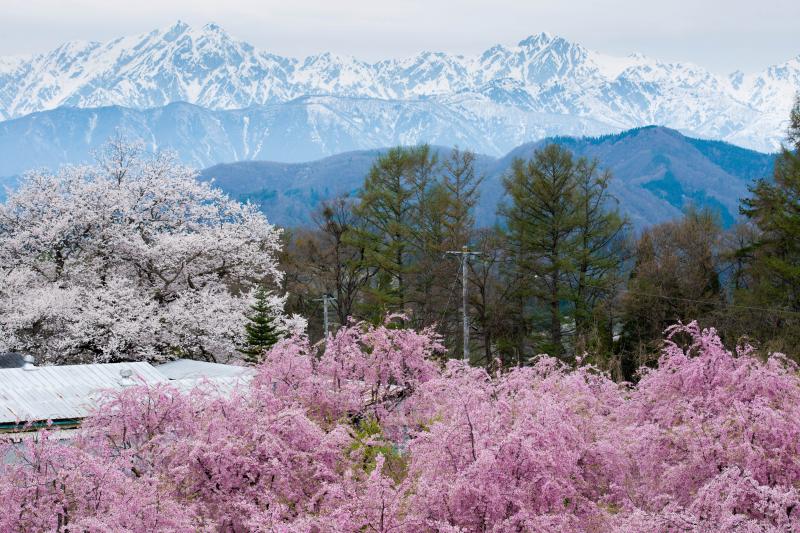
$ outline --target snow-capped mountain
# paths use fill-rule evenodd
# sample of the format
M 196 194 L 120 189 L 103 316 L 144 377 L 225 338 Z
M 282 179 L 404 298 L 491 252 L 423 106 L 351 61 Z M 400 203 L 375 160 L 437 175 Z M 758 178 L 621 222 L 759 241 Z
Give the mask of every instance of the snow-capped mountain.
M 0 122 L 0 176 L 18 175 L 30 169 L 92 162 L 95 151 L 117 134 L 128 140 L 142 139 L 150 150 L 173 150 L 188 164 L 200 168 L 223 162 L 254 160 L 302 162 L 348 151 L 425 142 L 446 146 L 459 146 L 490 154 L 501 154 L 516 146 L 515 140 L 525 133 L 530 138 L 538 139 L 554 135 L 596 135 L 608 128 L 591 120 L 529 111 L 515 111 L 486 99 L 465 96 L 447 104 L 432 100 L 403 100 L 326 96 L 306 96 L 284 103 L 260 105 L 237 110 L 215 110 L 180 102 L 161 107 L 139 110 L 117 106 L 84 109 L 64 107 Z
M 37 56 L 0 58 L 0 120 L 65 106 L 88 108 L 116 105 L 142 110 L 184 101 L 212 110 L 231 110 L 259 106 L 289 105 L 297 99 L 316 97 L 345 99 L 352 111 L 339 115 L 340 123 L 362 131 L 360 120 L 375 108 L 414 105 L 438 110 L 439 115 L 425 120 L 397 121 L 397 112 L 369 117 L 372 134 L 384 141 L 392 138 L 434 142 L 425 129 L 427 123 L 439 123 L 447 115 L 453 117 L 450 128 L 480 131 L 486 141 L 475 147 L 498 155 L 514 146 L 553 133 L 575 134 L 612 132 L 647 124 L 665 125 L 695 136 L 724 140 L 760 150 L 772 150 L 779 146 L 794 94 L 800 87 L 800 56 L 759 73 L 719 76 L 692 64 L 663 62 L 636 54 L 623 58 L 607 56 L 548 33 L 531 36 L 512 46 L 495 45 L 475 57 L 428 51 L 409 58 L 369 62 L 325 52 L 302 60 L 274 55 L 235 39 L 214 23 L 195 29 L 179 22 L 172 27 L 105 43 L 71 42 Z M 308 123 L 309 131 L 322 129 L 330 113 L 320 113 L 324 123 Z M 320 144 L 321 153 L 330 153 Z

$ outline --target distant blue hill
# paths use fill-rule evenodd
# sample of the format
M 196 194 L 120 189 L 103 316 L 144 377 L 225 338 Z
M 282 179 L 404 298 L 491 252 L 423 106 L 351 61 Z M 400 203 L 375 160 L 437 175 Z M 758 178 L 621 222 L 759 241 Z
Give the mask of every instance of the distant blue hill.
M 374 161 L 389 149 L 378 149 L 349 152 L 306 163 L 282 163 L 263 161 L 252 161 L 218 164 L 202 171 L 201 179 L 210 180 L 233 197 L 242 201 L 250 201 L 258 205 L 272 222 L 282 225 L 306 225 L 312 221 L 312 214 L 322 201 L 340 196 L 351 196 L 357 194 Z M 497 159 L 479 154 L 477 158 L 477 169 L 481 174 L 488 175 L 492 172 Z M 451 148 L 432 146 L 443 157 L 450 152 Z
M 530 158 L 536 150 L 551 142 L 563 145 L 579 156 L 595 158 L 614 175 L 610 188 L 621 209 L 638 228 L 678 217 L 689 204 L 715 209 L 727 226 L 737 218 L 739 200 L 748 194 L 747 187 L 754 179 L 771 176 L 775 156 L 745 149 L 722 142 L 693 139 L 664 127 L 643 127 L 617 134 L 591 138 L 556 137 L 522 145 L 500 158 L 478 155 L 478 171 L 486 176 L 481 191 L 481 200 L 477 208 L 478 223 L 485 225 L 495 222 L 496 207 L 503 199 L 502 177 L 509 169 L 514 158 Z M 375 158 L 386 150 L 369 150 L 349 152 L 306 163 L 281 163 L 256 161 L 219 164 L 206 169 L 201 173 L 202 179 L 213 179 L 218 186 L 237 198 L 257 203 L 271 220 L 281 225 L 301 225 L 311 223 L 311 213 L 322 200 L 341 195 L 351 195 L 357 191 Z M 441 152 L 449 149 L 434 147 Z
M 89 109 L 61 108 L 0 122 L 0 200 L 5 185 L 14 186 L 17 176 L 32 168 L 55 169 L 62 165 L 91 162 L 93 152 L 114 136 L 143 140 L 150 149 L 174 149 L 183 161 L 202 170 L 203 179 L 215 179 L 217 184 L 236 198 L 255 201 L 273 222 L 284 225 L 310 224 L 312 211 L 322 200 L 357 191 L 375 158 L 386 149 L 353 150 L 361 146 L 382 146 L 380 138 L 363 137 L 360 129 L 348 130 L 320 129 L 317 141 L 310 143 L 307 130 L 298 126 L 308 109 L 308 101 L 284 106 L 259 106 L 242 110 L 213 111 L 185 103 L 174 103 L 160 108 L 135 110 L 117 106 Z M 478 155 L 478 170 L 486 176 L 477 210 L 478 223 L 493 224 L 498 202 L 502 201 L 502 177 L 515 157 L 527 158 L 549 141 L 563 144 L 580 156 L 595 157 L 616 176 L 610 188 L 635 225 L 640 227 L 679 216 L 689 203 L 715 208 L 727 225 L 737 217 L 739 199 L 747 194 L 747 185 L 759 177 L 771 175 L 774 156 L 720 142 L 689 138 L 676 131 L 661 127 L 645 127 L 599 137 L 554 137 L 518 146 L 502 157 Z M 441 136 L 430 139 L 435 144 L 450 146 L 455 137 L 469 142 L 461 145 L 481 149 L 480 142 L 492 144 L 475 130 L 462 139 L 459 131 L 441 130 Z M 283 163 L 253 159 L 268 159 L 278 153 L 282 159 L 301 162 Z M 323 158 L 324 151 L 339 153 Z

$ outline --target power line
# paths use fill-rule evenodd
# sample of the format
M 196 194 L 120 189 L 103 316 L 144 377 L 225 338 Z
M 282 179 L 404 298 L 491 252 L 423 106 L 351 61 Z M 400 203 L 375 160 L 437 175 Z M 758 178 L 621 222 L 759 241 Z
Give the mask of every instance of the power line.
M 632 294 L 685 302 L 704 304 L 715 304 L 715 302 L 711 300 L 701 300 L 688 298 L 636 291 L 625 289 L 621 293 Z M 800 316 L 800 312 L 796 311 L 776 308 L 769 308 L 750 306 L 746 306 L 734 304 L 720 303 L 719 306 L 727 308 L 757 311 L 771 313 L 782 313 Z
M 467 309 L 468 302 L 467 291 L 468 286 L 467 281 L 467 261 L 470 256 L 474 256 L 481 255 L 481 253 L 472 251 L 471 252 L 465 244 L 460 251 L 448 251 L 445 253 L 461 256 L 462 266 L 462 304 L 463 326 L 463 359 L 465 363 L 469 364 L 469 319 Z
M 323 309 L 324 331 L 324 335 L 327 340 L 329 330 L 329 318 L 328 305 L 329 301 L 336 301 L 336 298 L 331 295 L 326 293 L 320 298 L 314 301 L 323 301 Z

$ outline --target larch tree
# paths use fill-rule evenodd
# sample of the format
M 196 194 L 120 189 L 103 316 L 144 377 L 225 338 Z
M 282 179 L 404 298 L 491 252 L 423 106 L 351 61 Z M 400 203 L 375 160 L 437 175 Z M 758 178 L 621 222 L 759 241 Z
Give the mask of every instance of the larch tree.
M 447 195 L 448 200 L 444 215 L 444 223 L 447 230 L 448 246 L 452 249 L 458 249 L 469 243 L 475 223 L 475 208 L 480 196 L 479 188 L 485 177 L 476 173 L 476 156 L 473 152 L 454 149 L 441 163 L 441 183 Z
M 424 326 L 436 323 L 440 331 L 450 338 L 459 339 L 452 344 L 457 353 L 461 353 L 461 337 L 455 334 L 460 328 L 461 320 L 455 304 L 454 292 L 461 280 L 458 261 L 446 252 L 460 249 L 470 243 L 474 230 L 474 209 L 479 196 L 478 187 L 483 179 L 475 174 L 475 154 L 454 149 L 434 169 L 433 178 L 427 188 L 427 193 L 420 198 L 420 216 L 417 233 L 420 238 L 420 244 L 414 256 L 417 264 L 414 288 L 415 325 Z
M 583 345 L 593 344 L 593 352 L 611 349 L 612 317 L 608 308 L 617 293 L 622 280 L 621 273 L 626 259 L 625 238 L 628 222 L 620 213 L 608 189 L 612 176 L 609 170 L 599 171 L 599 161 L 580 158 L 576 165 L 575 211 L 576 217 L 576 227 L 574 237 L 574 261 L 571 284 L 577 342 Z M 602 301 L 606 303 L 606 309 L 598 317 L 597 308 Z
M 355 213 L 364 223 L 351 237 L 351 243 L 364 249 L 365 261 L 374 267 L 375 275 L 369 291 L 372 300 L 369 304 L 376 319 L 391 310 L 405 310 L 410 298 L 410 281 L 415 267 L 413 257 L 421 247 L 420 223 L 425 219 L 425 207 L 421 203 L 429 193 L 432 170 L 436 163 L 436 158 L 427 145 L 411 148 L 398 147 L 391 149 L 374 163 L 359 195 Z
M 741 306 L 768 308 L 768 313 L 753 313 L 752 320 L 757 330 L 756 335 L 761 340 L 773 343 L 777 349 L 795 351 L 800 339 L 800 273 L 800 95 L 790 115 L 790 126 L 788 132 L 788 146 L 784 146 L 776 161 L 772 180 L 760 179 L 751 189 L 751 197 L 743 199 L 741 211 L 758 230 L 755 240 L 739 253 L 748 259 L 746 289 L 737 291 L 737 301 Z
M 505 218 L 512 257 L 524 279 L 523 286 L 530 296 L 545 303 L 547 318 L 547 341 L 541 345 L 542 350 L 560 356 L 564 351 L 562 339 L 563 312 L 562 303 L 570 299 L 569 274 L 573 267 L 574 247 L 574 235 L 578 222 L 575 210 L 575 199 L 578 192 L 577 187 L 575 162 L 570 151 L 556 144 L 551 144 L 534 153 L 533 158 L 526 162 L 519 159 L 514 161 L 511 174 L 503 181 L 511 204 L 502 207 L 501 212 Z
M 436 324 L 439 331 L 449 337 L 454 335 L 460 320 L 455 296 L 460 275 L 457 262 L 445 252 L 467 245 L 473 233 L 474 211 L 481 179 L 476 175 L 474 154 L 454 149 L 442 162 L 427 146 L 412 148 L 395 148 L 376 160 L 358 197 L 353 199 L 341 198 L 323 204 L 314 217 L 316 229 L 299 228 L 292 231 L 283 257 L 291 308 L 306 314 L 321 315 L 317 300 L 320 294 L 333 294 L 337 298 L 333 304 L 340 326 L 351 317 L 380 320 L 386 311 L 404 311 L 408 324 L 418 328 Z M 311 326 L 314 336 L 318 331 L 318 320 L 314 320 Z

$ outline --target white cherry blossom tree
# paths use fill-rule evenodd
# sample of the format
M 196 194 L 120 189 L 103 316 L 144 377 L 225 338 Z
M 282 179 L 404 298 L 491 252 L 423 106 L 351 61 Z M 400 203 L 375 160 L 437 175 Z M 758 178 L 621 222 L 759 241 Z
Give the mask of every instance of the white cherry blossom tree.
M 127 360 L 159 360 L 178 356 L 223 361 L 236 356 L 236 344 L 241 341 L 245 313 L 255 286 L 262 284 L 277 288 L 282 276 L 277 263 L 281 231 L 273 226 L 252 206 L 238 203 L 210 184 L 198 181 L 194 170 L 180 164 L 172 154 L 149 155 L 142 147 L 115 140 L 98 157 L 97 165 L 64 168 L 57 173 L 31 172 L 0 207 L 0 349 L 28 351 L 50 363 Z M 302 327 L 301 320 L 282 317 L 283 298 L 275 294 L 272 305 L 284 328 Z

